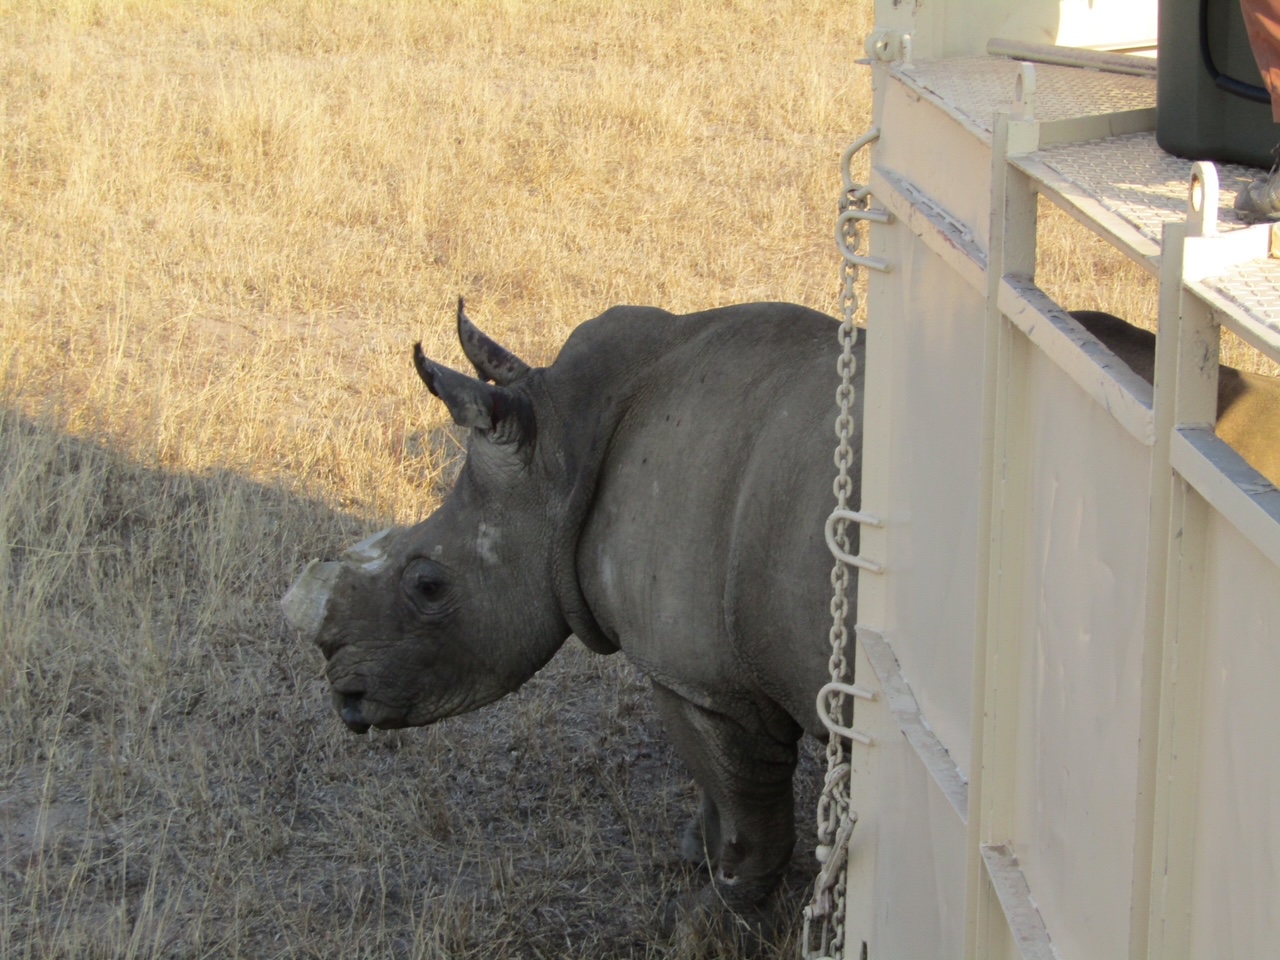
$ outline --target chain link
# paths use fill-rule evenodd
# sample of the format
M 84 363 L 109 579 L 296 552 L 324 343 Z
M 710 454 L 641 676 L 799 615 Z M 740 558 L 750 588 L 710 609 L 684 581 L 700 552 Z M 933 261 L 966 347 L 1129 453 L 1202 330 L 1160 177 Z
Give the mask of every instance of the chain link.
M 843 949 L 848 845 L 857 817 L 851 802 L 851 765 L 844 737 L 829 733 L 827 745 L 827 772 L 817 809 L 817 857 L 823 865 L 815 882 L 813 899 L 804 910 L 803 960 L 840 956 Z M 861 242 L 860 219 L 843 215 L 851 209 L 865 210 L 869 203 L 868 189 L 854 182 L 848 168 L 854 154 L 878 135 L 875 131 L 851 145 L 843 160 L 844 190 L 839 207 L 838 232 L 842 254 L 840 270 L 842 318 L 838 335 L 842 350 L 836 367 L 841 379 L 836 395 L 839 411 L 835 424 L 837 443 L 833 459 L 838 472 L 833 484 L 837 510 L 848 511 L 853 490 L 854 432 L 855 320 L 859 312 L 857 252 Z M 830 576 L 832 586 L 829 672 L 833 682 L 854 683 L 847 625 L 851 574 L 845 562 L 837 557 Z M 837 690 L 826 699 L 830 718 L 836 725 L 852 727 L 853 700 L 848 694 Z M 834 542 L 846 556 L 851 553 L 848 531 L 849 520 L 841 516 L 834 523 Z

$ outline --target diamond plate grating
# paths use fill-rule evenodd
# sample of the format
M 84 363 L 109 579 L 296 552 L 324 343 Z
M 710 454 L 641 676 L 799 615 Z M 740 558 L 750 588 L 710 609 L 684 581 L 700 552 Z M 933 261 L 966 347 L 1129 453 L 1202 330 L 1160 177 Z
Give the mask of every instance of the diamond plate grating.
M 1274 339 L 1280 340 L 1280 260 L 1268 259 L 1243 264 L 1225 273 L 1205 281 L 1204 285 L 1214 290 L 1239 306 L 1251 319 L 1271 332 Z
M 1164 224 L 1185 221 L 1192 162 L 1167 154 L 1158 145 L 1153 131 L 1052 146 L 1028 156 L 1159 245 Z M 897 68 L 909 82 L 937 97 L 948 111 L 990 138 L 995 112 L 1011 107 L 1020 64 L 1007 58 L 981 57 L 922 62 Z M 1157 105 L 1154 79 L 1037 63 L 1034 114 L 1037 120 L 1049 122 L 1153 108 Z M 1265 331 L 1263 340 L 1280 341 L 1280 261 L 1274 259 L 1247 263 L 1203 282 L 1242 313 L 1244 322 Z M 1219 163 L 1219 229 L 1225 232 L 1243 225 L 1232 207 L 1240 188 L 1261 174 L 1257 169 Z
M 1041 163 L 1097 200 L 1105 208 L 1137 228 L 1147 238 L 1160 243 L 1163 224 L 1186 220 L 1192 163 L 1162 151 L 1151 132 L 1052 147 L 1033 155 Z M 1280 260 L 1253 260 L 1205 281 L 1205 285 L 1236 306 L 1244 323 L 1270 332 L 1267 340 L 1280 340 Z M 1219 163 L 1219 230 L 1226 232 L 1244 225 L 1233 209 L 1237 192 L 1261 173 L 1255 168 Z
M 1037 63 L 1034 110 L 1037 120 L 1051 121 L 1156 107 L 1155 82 L 1148 78 Z M 992 132 L 994 115 L 997 110 L 1008 109 L 1012 103 L 1019 64 L 1007 58 L 980 57 L 923 62 L 901 69 L 913 82 L 934 94 L 971 123 L 988 134 Z
M 1157 145 L 1154 133 L 1147 132 L 1051 147 L 1032 156 L 1099 201 L 1103 207 L 1123 218 L 1149 239 L 1160 242 L 1162 224 L 1185 221 L 1192 162 L 1168 154 Z M 1219 223 L 1224 230 L 1241 224 L 1233 209 L 1236 193 L 1259 173 L 1255 169 L 1237 165 L 1218 164 L 1220 189 L 1219 204 Z

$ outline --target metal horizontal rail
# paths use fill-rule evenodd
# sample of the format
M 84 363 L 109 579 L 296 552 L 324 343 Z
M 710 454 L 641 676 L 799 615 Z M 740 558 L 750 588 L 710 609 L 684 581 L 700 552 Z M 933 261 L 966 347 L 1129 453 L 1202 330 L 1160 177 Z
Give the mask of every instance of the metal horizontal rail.
M 925 721 L 918 703 L 910 687 L 901 674 L 896 656 L 881 634 L 865 627 L 857 627 L 857 639 L 876 673 L 888 705 L 899 727 L 936 785 L 949 802 L 962 823 L 967 823 L 969 807 L 968 783 L 952 759 L 949 751 Z
M 1035 345 L 1113 417 L 1138 442 L 1150 448 L 1154 443 L 1155 435 L 1152 386 L 1132 371 L 1110 350 L 1093 336 L 1074 323 L 1052 300 L 1029 280 L 1009 277 L 1002 281 L 998 295 L 1000 312 L 1024 332 Z
M 1208 427 L 1183 427 L 1175 430 L 1171 439 L 1170 462 L 1174 469 L 1220 514 L 1275 565 L 1280 566 L 1280 491 L 1254 470 Z
M 1001 38 L 992 38 L 987 45 L 987 52 L 993 56 L 1003 56 L 1019 60 L 1092 69 L 1138 76 L 1156 77 L 1157 64 L 1154 58 L 1074 47 L 1044 44 Z
M 892 172 L 873 168 L 871 178 L 872 194 L 897 220 L 902 222 L 934 252 L 943 258 L 951 268 L 977 290 L 986 291 L 986 255 L 971 231 L 948 214 L 921 190 Z
M 1031 896 L 1027 881 L 1011 849 L 1006 844 L 983 844 L 981 848 L 982 861 L 997 896 L 1022 960 L 1058 960 L 1043 920 Z

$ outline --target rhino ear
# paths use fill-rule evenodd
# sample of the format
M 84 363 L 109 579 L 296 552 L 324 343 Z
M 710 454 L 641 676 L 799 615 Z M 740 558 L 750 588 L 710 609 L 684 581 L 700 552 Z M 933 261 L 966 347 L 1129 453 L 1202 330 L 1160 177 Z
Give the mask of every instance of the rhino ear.
M 532 442 L 537 432 L 531 406 L 524 396 L 500 386 L 492 386 L 431 361 L 424 355 L 420 342 L 414 345 L 414 362 L 416 370 L 430 392 L 444 402 L 455 422 L 460 426 L 478 429 L 495 442 L 525 445 Z
M 457 308 L 457 324 L 459 340 L 466 355 L 482 378 L 493 381 L 501 386 L 506 386 L 527 374 L 531 369 L 526 363 L 482 332 L 465 314 L 463 297 L 459 297 Z

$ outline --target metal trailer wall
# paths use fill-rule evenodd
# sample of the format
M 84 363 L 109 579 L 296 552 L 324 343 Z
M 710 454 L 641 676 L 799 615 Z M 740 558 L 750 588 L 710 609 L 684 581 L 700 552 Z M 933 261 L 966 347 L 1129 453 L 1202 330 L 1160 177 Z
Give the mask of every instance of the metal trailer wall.
M 878 693 L 855 717 L 873 745 L 853 745 L 853 796 L 860 818 L 851 843 L 845 957 L 876 960 L 960 957 L 1086 958 L 1273 957 L 1280 942 L 1280 761 L 1273 735 L 1280 722 L 1280 494 L 1213 435 L 1219 323 L 1280 361 L 1280 261 L 1267 259 L 1268 227 L 1217 230 L 1216 217 L 1248 171 L 1217 171 L 1196 167 L 1200 209 L 1186 206 L 1191 164 L 1159 156 L 1154 140 L 1154 80 L 981 58 L 876 64 L 871 200 L 892 222 L 871 225 L 869 254 L 889 267 L 869 274 L 862 509 L 881 521 L 862 530 L 861 551 L 886 571 L 859 575 L 857 678 Z M 1037 195 L 1056 202 L 1162 280 L 1155 391 L 1064 313 L 1090 303 L 1055 304 L 1034 285 Z M 879 49 L 891 57 L 903 47 L 892 38 Z

